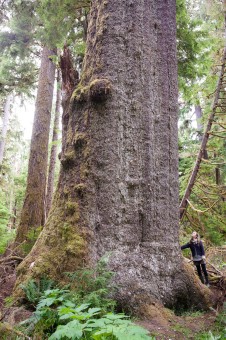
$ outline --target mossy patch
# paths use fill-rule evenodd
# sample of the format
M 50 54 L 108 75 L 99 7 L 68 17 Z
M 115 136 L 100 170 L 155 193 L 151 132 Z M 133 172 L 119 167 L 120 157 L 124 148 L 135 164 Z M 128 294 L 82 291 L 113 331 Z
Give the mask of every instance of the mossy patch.
M 81 163 L 80 168 L 80 175 L 81 179 L 84 179 L 88 177 L 89 173 L 89 166 L 88 162 L 83 162 L 85 163 Z
M 27 255 L 31 250 L 35 243 L 39 235 L 43 228 L 44 227 L 40 226 L 38 227 L 28 231 L 27 236 L 27 238 L 21 246 L 21 251 L 22 249 L 23 254 Z
M 16 334 L 11 325 L 7 323 L 0 323 L 0 337 L 2 340 L 6 340 L 10 339 L 12 340 L 17 339 L 18 334 Z
M 72 254 L 76 256 L 80 255 L 85 255 L 85 247 L 86 243 L 82 237 L 78 235 L 74 235 L 74 237 L 69 241 L 68 242 L 66 247 L 65 250 L 67 254 Z
M 74 138 L 73 143 L 75 148 L 78 148 L 84 146 L 86 143 L 86 134 L 82 132 L 76 132 Z
M 62 165 L 64 168 L 68 168 L 74 165 L 75 159 L 75 155 L 74 150 L 70 150 L 66 152 L 61 156 L 61 161 Z
M 106 100 L 109 96 L 112 90 L 112 86 L 110 81 L 107 79 L 101 78 L 103 79 L 96 79 L 91 82 L 89 88 L 89 92 L 91 100 L 95 102 L 102 102 Z
M 82 85 L 80 82 L 77 87 L 73 92 L 71 98 L 71 102 L 75 101 L 81 103 L 87 100 L 88 98 L 88 93 L 89 87 L 87 86 L 82 86 Z
M 71 97 L 71 101 L 73 102 L 74 101 L 79 103 L 82 102 L 89 100 L 89 99 L 94 102 L 102 102 L 106 100 L 109 96 L 112 90 L 112 85 L 110 81 L 108 79 L 104 78 L 99 78 L 101 79 L 95 79 L 91 81 L 88 85 L 84 86 L 83 86 L 81 82 L 80 83 L 74 91 Z
M 86 184 L 82 183 L 78 183 L 80 184 L 76 184 L 74 187 L 75 192 L 77 193 L 80 198 L 82 198 L 87 188 Z
M 65 208 L 66 212 L 66 214 L 70 216 L 75 215 L 76 215 L 76 220 L 79 220 L 80 215 L 79 212 L 79 204 L 76 202 L 67 201 L 66 204 Z

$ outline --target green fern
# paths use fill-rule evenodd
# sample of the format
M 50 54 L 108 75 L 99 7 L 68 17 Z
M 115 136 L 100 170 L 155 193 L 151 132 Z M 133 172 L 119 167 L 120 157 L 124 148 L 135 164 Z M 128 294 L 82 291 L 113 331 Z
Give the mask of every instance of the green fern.
M 72 289 L 75 289 L 76 293 L 76 304 L 87 303 L 93 307 L 98 307 L 105 311 L 105 312 L 114 310 L 116 304 L 114 300 L 109 297 L 114 289 L 113 284 L 110 285 L 114 273 L 107 269 L 108 256 L 105 256 L 100 259 L 95 267 L 91 269 L 89 268 L 84 268 L 76 271 L 72 273 L 65 273 L 72 283 Z
M 46 277 L 42 277 L 39 282 L 36 281 L 32 279 L 30 280 L 25 284 L 21 284 L 20 286 L 23 291 L 24 291 L 25 295 L 26 295 L 25 300 L 29 306 L 34 307 L 36 306 L 42 295 L 52 287 L 55 285 L 54 281 Z
M 48 335 L 50 340 L 59 339 L 104 340 L 146 340 L 154 339 L 148 335 L 148 331 L 139 326 L 135 325 L 125 314 L 120 314 L 108 313 L 103 315 L 103 310 L 100 308 L 92 308 L 89 304 L 85 303 L 78 305 L 73 300 L 69 300 L 69 291 L 57 288 L 55 289 L 45 291 L 38 304 L 33 316 L 21 324 L 27 327 L 27 330 L 40 335 L 44 338 Z

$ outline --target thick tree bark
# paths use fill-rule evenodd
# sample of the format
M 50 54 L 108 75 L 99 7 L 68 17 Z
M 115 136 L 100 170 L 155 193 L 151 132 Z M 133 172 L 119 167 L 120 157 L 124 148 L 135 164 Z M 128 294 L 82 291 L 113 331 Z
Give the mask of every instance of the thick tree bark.
M 109 266 L 114 272 L 118 289 L 115 298 L 125 307 L 139 309 L 158 300 L 169 306 L 180 304 L 185 307 L 205 304 L 205 298 L 200 293 L 199 283 L 194 290 L 195 278 L 184 265 L 179 244 L 178 177 L 177 130 L 177 76 L 175 2 L 171 0 L 142 2 L 134 0 L 111 0 L 107 1 L 93 0 L 88 30 L 87 49 L 81 82 L 73 93 L 70 104 L 65 110 L 63 120 L 63 151 L 61 157 L 62 164 L 58 188 L 46 226 L 28 257 L 18 268 L 18 283 L 30 276 L 40 276 L 45 272 L 58 278 L 66 271 L 74 271 L 76 268 L 94 264 L 101 256 L 109 254 Z
M 10 114 L 11 112 L 10 107 L 12 102 L 12 98 L 13 98 L 12 94 L 7 95 L 4 105 L 3 113 L 3 117 L 2 128 L 0 139 L 0 168 L 1 166 L 3 161 L 5 146 L 6 137 L 9 123 Z
M 15 244 L 23 242 L 27 238 L 28 230 L 34 230 L 38 227 L 44 225 L 44 209 L 46 185 L 48 154 L 48 148 L 51 114 L 53 91 L 55 76 L 55 65 L 51 60 L 50 56 L 56 55 L 56 50 L 50 50 L 46 47 L 43 47 L 39 77 L 38 86 L 38 90 L 36 100 L 35 113 L 33 127 L 30 150 L 30 155 L 28 169 L 27 187 L 26 188 L 25 199 L 21 214 L 20 223 L 18 227 Z
M 52 143 L 50 157 L 49 165 L 48 178 L 47 190 L 46 199 L 46 216 L 48 216 L 52 201 L 54 189 L 54 183 L 55 171 L 57 156 L 58 145 L 56 144 L 59 138 L 58 135 L 59 125 L 61 106 L 61 86 L 60 71 L 58 68 L 57 73 L 57 88 L 56 101 L 55 114 L 53 128 Z

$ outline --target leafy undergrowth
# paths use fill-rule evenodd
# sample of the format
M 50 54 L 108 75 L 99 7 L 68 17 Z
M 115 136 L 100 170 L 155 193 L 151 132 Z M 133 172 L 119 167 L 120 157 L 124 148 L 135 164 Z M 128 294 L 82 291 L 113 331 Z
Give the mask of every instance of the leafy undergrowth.
M 66 274 L 71 282 L 63 288 L 58 286 L 52 281 L 45 277 L 38 282 L 31 280 L 25 285 L 20 286 L 25 291 L 26 297 L 23 302 L 29 310 L 33 311 L 32 316 L 18 325 L 14 328 L 18 333 L 14 339 L 20 340 L 25 338 L 17 335 L 23 334 L 31 339 L 60 339 L 65 340 L 69 339 L 94 340 L 137 340 L 148 339 L 155 340 L 171 339 L 220 340 L 226 339 L 225 329 L 226 311 L 226 305 L 218 317 L 215 310 L 207 312 L 198 311 L 192 312 L 184 311 L 181 315 L 177 315 L 172 311 L 162 307 L 162 310 L 153 310 L 153 315 L 147 320 L 134 321 L 123 313 L 115 313 L 116 302 L 109 297 L 112 290 L 110 283 L 113 273 L 107 271 L 106 266 L 106 262 L 102 259 L 94 269 L 85 269 Z
M 57 289 L 47 290 L 41 298 L 33 315 L 27 320 L 22 322 L 22 326 L 26 326 L 26 333 L 29 335 L 35 334 L 39 336 L 43 339 L 48 339 L 52 340 L 63 339 L 102 340 L 106 339 L 119 340 L 131 340 L 154 339 L 148 335 L 148 331 L 145 329 L 135 324 L 123 313 L 103 313 L 101 308 L 92 307 L 88 304 L 77 305 L 73 300 L 75 300 L 68 290 Z
M 65 273 L 71 282 L 67 287 L 61 288 L 57 287 L 54 282 L 46 278 L 42 278 L 39 283 L 32 280 L 25 285 L 21 286 L 27 296 L 24 301 L 29 309 L 33 309 L 34 312 L 31 317 L 21 323 L 18 330 L 33 338 L 54 340 L 59 339 L 65 340 L 69 339 L 94 340 L 154 340 L 155 338 L 149 335 L 149 331 L 133 322 L 130 317 L 122 313 L 114 313 L 116 304 L 114 300 L 109 298 L 112 287 L 110 289 L 110 283 L 113 273 L 106 270 L 107 261 L 103 257 L 94 269 L 87 269 L 79 270 L 74 273 Z

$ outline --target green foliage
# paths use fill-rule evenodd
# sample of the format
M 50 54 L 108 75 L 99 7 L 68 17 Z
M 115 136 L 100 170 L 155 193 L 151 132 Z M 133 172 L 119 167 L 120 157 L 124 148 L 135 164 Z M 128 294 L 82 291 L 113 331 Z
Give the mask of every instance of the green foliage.
M 72 290 L 56 288 L 43 290 L 47 285 L 52 286 L 53 283 L 46 278 L 38 284 L 33 280 L 29 281 L 27 285 L 22 287 L 26 294 L 27 301 L 33 308 L 36 304 L 36 309 L 33 315 L 27 320 L 22 322 L 22 326 L 26 328 L 28 334 L 36 334 L 40 337 L 45 338 L 49 335 L 49 339 L 62 339 L 103 340 L 110 339 L 108 340 L 126 339 L 131 340 L 154 339 L 146 334 L 149 332 L 136 325 L 124 314 L 115 314 L 112 312 L 116 302 L 107 297 L 110 291 L 109 284 L 113 274 L 106 270 L 107 262 L 107 257 L 103 257 L 93 270 L 87 269 L 80 270 L 73 273 L 66 273 L 72 282 L 71 286 Z M 95 299 L 92 298 L 95 294 Z
M 21 249 L 22 249 L 24 254 L 28 254 L 31 250 L 35 243 L 39 235 L 42 230 L 43 227 L 41 226 L 39 227 L 38 227 L 29 231 L 28 231 L 27 235 L 26 242 L 21 245 Z
M 9 211 L 5 205 L 0 202 L 0 254 L 4 253 L 5 250 L 7 245 L 12 238 L 14 237 L 15 233 L 15 231 L 8 228 L 7 225 L 10 215 Z
M 9 93 L 14 91 L 18 94 L 25 94 L 30 95 L 32 89 L 34 89 L 34 85 L 37 78 L 37 73 L 38 75 L 37 69 L 32 61 L 28 58 L 24 58 L 23 60 L 11 58 L 5 53 L 0 59 L 0 93 Z
M 89 0 L 79 0 L 75 1 L 69 0 L 62 1 L 58 0 L 41 0 L 37 8 L 37 12 L 39 16 L 39 19 L 42 25 L 38 33 L 38 35 L 42 42 L 62 48 L 64 44 L 75 36 L 75 26 L 77 31 L 80 25 L 81 26 L 87 11 L 89 10 Z
M 96 266 L 92 269 L 87 268 L 75 271 L 74 273 L 66 273 L 72 283 L 72 288 L 76 289 L 76 299 L 77 303 L 87 303 L 93 307 L 100 307 L 106 311 L 113 310 L 115 306 L 115 301 L 109 298 L 110 294 L 114 289 L 110 283 L 114 273 L 107 270 L 107 257 L 102 257 L 98 262 Z
M 21 284 L 20 286 L 21 288 L 24 292 L 26 297 L 25 298 L 25 302 L 28 306 L 33 307 L 35 307 L 40 299 L 44 293 L 44 292 L 49 290 L 55 285 L 54 281 L 46 277 L 42 277 L 38 282 L 32 279 L 30 280 L 25 284 Z M 52 293 L 53 294 L 54 290 Z
M 188 9 L 188 2 L 185 0 L 177 0 L 176 3 L 177 36 L 177 51 L 178 65 L 179 83 L 179 87 L 183 94 L 189 97 L 191 92 L 191 87 L 196 79 L 205 76 L 209 71 L 209 54 L 210 38 L 207 29 L 203 29 L 202 20 L 196 16 L 192 16 Z
M 53 340 L 62 339 L 89 339 L 100 340 L 104 339 L 119 340 L 129 340 L 154 339 L 148 336 L 148 331 L 139 326 L 136 325 L 129 320 L 127 320 L 127 316 L 123 314 L 117 314 L 109 313 L 98 319 L 94 318 L 95 315 L 97 315 L 98 311 L 93 311 L 89 308 L 87 313 L 85 312 L 81 313 L 78 320 L 76 316 L 72 315 L 71 316 L 72 321 L 70 321 L 65 325 L 59 325 L 56 331 L 51 335 L 49 339 Z M 87 322 L 81 323 L 81 317 Z M 62 317 L 59 319 L 62 320 Z
M 25 3 L 23 0 L 14 2 L 9 15 L 7 29 L 0 31 L 0 46 L 1 50 L 0 65 L 0 93 L 8 93 L 13 91 L 19 94 L 25 94 L 30 95 L 32 89 L 37 78 L 37 67 L 35 66 L 36 62 L 34 58 L 31 58 L 31 52 L 34 41 L 34 28 L 36 24 L 36 18 L 34 14 L 34 6 L 35 2 L 31 1 Z M 36 52 L 33 48 L 32 52 Z
M 68 299 L 68 295 L 69 291 L 57 289 L 45 291 L 38 304 L 33 316 L 21 324 L 28 325 L 28 328 L 36 330 L 35 332 L 44 336 L 53 333 L 48 339 L 91 339 L 104 339 L 132 340 L 153 339 L 147 335 L 148 331 L 132 323 L 126 315 L 110 313 L 103 315 L 101 308 L 90 308 L 89 304 L 84 303 L 80 305 L 76 305 L 75 303 Z
M 210 331 L 208 332 L 207 332 L 197 335 L 197 336 L 196 340 L 225 340 L 225 334 L 219 335 L 215 335 Z
M 3 162 L 0 171 L 0 253 L 4 252 L 7 245 L 15 236 L 15 230 L 17 223 L 17 218 L 19 216 L 23 201 L 26 184 L 27 170 L 26 168 L 27 162 L 26 154 L 27 150 L 27 142 L 25 142 L 18 121 L 13 114 L 10 119 L 6 140 Z

